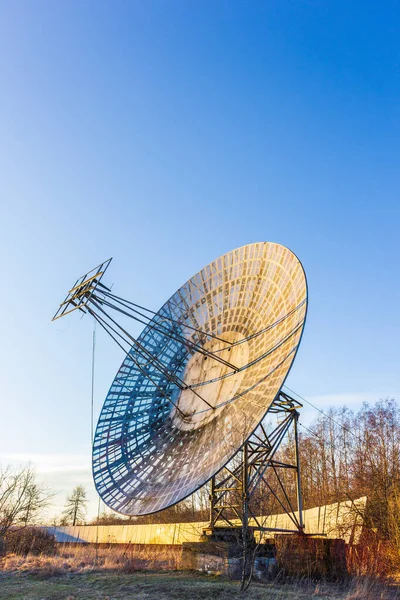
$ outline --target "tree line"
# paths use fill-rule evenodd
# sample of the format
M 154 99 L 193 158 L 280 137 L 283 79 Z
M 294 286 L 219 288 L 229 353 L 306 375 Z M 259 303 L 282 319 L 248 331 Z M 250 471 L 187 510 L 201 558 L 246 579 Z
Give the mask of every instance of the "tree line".
M 331 408 L 319 416 L 310 424 L 300 429 L 299 439 L 303 504 L 305 509 L 346 500 L 353 500 L 365 495 L 368 499 L 365 523 L 367 528 L 400 549 L 400 407 L 394 399 L 379 400 L 373 405 L 365 404 L 355 412 L 347 408 Z M 38 483 L 33 469 L 29 466 L 18 470 L 7 468 L 0 471 L 0 538 L 11 527 L 25 527 L 43 520 L 43 512 L 51 503 L 53 495 Z M 189 498 L 159 513 L 139 518 L 125 518 L 109 511 L 101 514 L 90 522 L 103 524 L 122 523 L 151 523 L 189 521 L 207 521 L 209 517 L 209 488 L 205 486 Z M 85 488 L 78 484 L 67 499 L 64 511 L 52 524 L 75 525 L 84 523 L 86 519 L 87 497 Z M 267 515 L 282 512 L 280 505 L 270 492 L 270 488 L 278 491 L 279 484 L 272 475 L 267 485 L 262 481 L 252 501 L 253 513 Z M 296 497 L 296 481 L 289 469 L 280 475 L 289 499 L 294 505 Z M 294 461 L 294 451 L 293 440 L 289 437 L 278 453 L 281 461 Z
M 394 399 L 386 399 L 378 402 L 372 406 L 366 403 L 355 413 L 347 408 L 329 410 L 326 415 L 321 415 L 308 429 L 303 431 L 300 438 L 302 485 L 305 508 L 346 500 L 353 500 L 361 496 L 367 496 L 366 526 L 378 532 L 385 539 L 397 537 L 400 523 L 400 408 Z

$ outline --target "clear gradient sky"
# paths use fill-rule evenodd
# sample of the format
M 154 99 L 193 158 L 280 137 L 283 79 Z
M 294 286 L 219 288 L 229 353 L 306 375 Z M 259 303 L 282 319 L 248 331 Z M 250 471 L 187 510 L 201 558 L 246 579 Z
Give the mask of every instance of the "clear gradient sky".
M 308 278 L 310 299 L 308 320 L 299 352 L 287 384 L 325 410 L 329 405 L 358 407 L 362 401 L 400 395 L 399 351 L 400 83 L 400 6 L 398 2 L 331 0 L 197 1 L 179 0 L 138 2 L 0 0 L 0 141 L 1 357 L 1 418 L 0 455 L 1 463 L 33 461 L 46 483 L 58 491 L 55 511 L 64 503 L 66 494 L 79 482 L 90 488 L 91 515 L 95 505 L 90 472 L 90 375 L 92 322 L 75 314 L 54 324 L 49 321 L 75 278 L 109 256 L 114 256 L 107 280 L 119 294 L 156 310 L 190 275 L 224 252 L 253 241 L 275 241 L 290 247 L 303 262 Z M 95 406 L 96 416 L 123 356 L 100 332 L 97 338 Z

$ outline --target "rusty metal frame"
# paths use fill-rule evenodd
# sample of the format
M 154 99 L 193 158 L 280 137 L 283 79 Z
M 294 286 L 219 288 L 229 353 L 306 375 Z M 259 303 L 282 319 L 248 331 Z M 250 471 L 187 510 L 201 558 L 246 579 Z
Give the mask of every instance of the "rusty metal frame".
M 78 278 L 59 307 L 52 320 L 53 321 L 58 319 L 78 309 L 84 312 L 87 312 L 87 306 L 91 299 L 95 290 L 96 290 L 99 285 L 104 288 L 103 284 L 100 283 L 112 259 L 112 257 Z
M 298 409 L 302 408 L 301 404 L 281 390 L 267 414 L 276 414 L 281 420 L 271 432 L 267 433 L 266 429 L 262 422 L 240 451 L 239 459 L 234 467 L 227 465 L 223 467 L 219 473 L 212 478 L 210 494 L 210 526 L 206 533 L 212 533 L 221 528 L 242 528 L 243 539 L 247 539 L 247 531 L 249 527 L 249 520 L 253 518 L 252 530 L 290 533 L 302 533 L 304 529 L 297 425 L 299 416 Z M 293 523 L 295 529 L 282 529 L 265 527 L 251 508 L 251 499 L 262 480 L 269 491 L 269 496 L 273 495 L 282 508 L 283 512 L 287 514 Z M 291 428 L 294 433 L 295 464 L 275 460 L 275 455 Z M 293 506 L 279 474 L 281 469 L 292 469 L 296 475 L 296 507 Z M 272 488 L 266 478 L 268 470 L 273 471 L 276 476 L 284 502 Z

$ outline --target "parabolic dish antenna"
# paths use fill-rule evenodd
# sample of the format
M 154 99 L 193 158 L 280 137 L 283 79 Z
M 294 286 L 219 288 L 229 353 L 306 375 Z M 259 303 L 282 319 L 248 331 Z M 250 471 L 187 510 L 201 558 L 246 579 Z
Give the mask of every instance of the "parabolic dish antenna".
M 295 357 L 301 338 L 307 311 L 307 285 L 304 270 L 298 258 L 287 248 L 275 243 L 255 243 L 234 250 L 212 262 L 189 280 L 156 313 L 117 296 L 101 282 L 110 263 L 109 259 L 78 279 L 59 308 L 53 320 L 77 310 L 90 313 L 127 354 L 112 384 L 100 414 L 93 445 L 93 474 L 96 487 L 104 502 L 115 511 L 130 515 L 144 515 L 162 510 L 180 501 L 198 489 L 219 472 L 249 439 L 277 398 Z M 107 312 L 110 308 L 146 325 L 139 337 L 135 338 Z
M 180 501 L 201 487 L 231 459 L 256 429 L 279 392 L 293 362 L 301 338 L 307 311 L 307 285 L 304 270 L 299 260 L 290 250 L 276 243 L 254 243 L 229 252 L 211 263 L 190 279 L 154 314 L 127 354 L 111 386 L 100 415 L 93 444 L 93 474 L 96 487 L 103 501 L 115 511 L 130 515 L 143 515 L 162 510 Z

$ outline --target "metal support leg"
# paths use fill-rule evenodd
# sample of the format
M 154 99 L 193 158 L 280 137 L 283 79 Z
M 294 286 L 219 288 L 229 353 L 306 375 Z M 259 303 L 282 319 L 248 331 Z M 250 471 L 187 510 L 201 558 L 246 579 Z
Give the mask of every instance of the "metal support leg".
M 243 535 L 243 539 L 245 539 L 245 534 L 247 535 L 248 520 L 249 502 L 249 492 L 248 488 L 249 480 L 248 457 L 248 445 L 247 443 L 243 446 L 242 453 L 243 457 L 242 466 L 242 517 Z
M 214 530 L 215 522 L 215 504 L 216 500 L 215 491 L 215 476 L 213 476 L 210 482 L 210 497 L 209 495 L 210 503 L 210 528 Z
M 300 460 L 298 438 L 298 424 L 299 414 L 296 410 L 294 421 L 295 448 L 296 472 L 296 483 L 297 499 L 297 503 L 299 515 L 299 527 L 302 532 L 304 531 L 303 512 L 302 492 L 301 485 Z
M 242 542 L 243 546 L 242 567 L 241 590 L 243 590 L 245 585 L 247 572 L 248 558 L 248 550 L 249 552 L 248 543 L 248 524 L 249 502 L 248 486 L 249 480 L 248 457 L 248 444 L 246 443 L 242 449 L 242 526 Z

